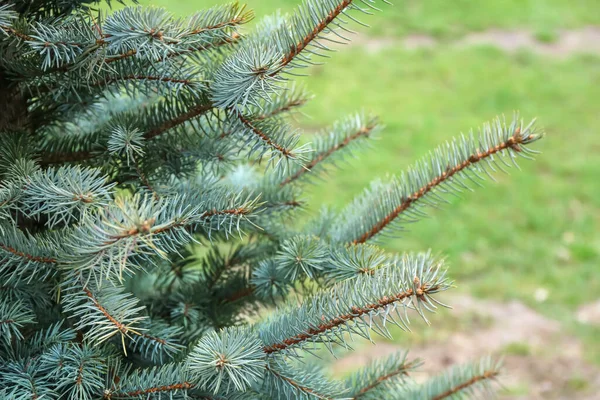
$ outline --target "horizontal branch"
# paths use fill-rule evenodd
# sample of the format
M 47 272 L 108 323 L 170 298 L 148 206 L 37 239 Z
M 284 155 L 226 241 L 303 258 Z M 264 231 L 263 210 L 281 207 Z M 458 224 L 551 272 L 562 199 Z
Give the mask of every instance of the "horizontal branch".
M 17 38 L 26 41 L 31 41 L 35 40 L 31 36 L 24 34 L 9 26 L 0 26 L 0 29 L 9 35 L 12 35 Z
M 230 36 L 223 39 L 217 42 L 206 45 L 202 45 L 193 47 L 189 47 L 185 50 L 175 51 L 170 53 L 166 56 L 156 59 L 155 62 L 161 62 L 167 59 L 173 58 L 182 55 L 194 52 L 201 51 L 211 50 L 220 46 L 233 43 L 238 40 L 241 36 L 238 32 L 233 32 Z M 107 58 L 103 61 L 107 64 L 122 60 L 127 58 L 135 56 L 138 50 L 132 49 L 124 53 Z
M 273 141 L 270 137 L 255 126 L 251 121 L 244 117 L 241 113 L 234 111 L 234 112 L 245 127 L 246 127 L 263 142 L 269 147 L 274 149 L 288 158 L 295 158 L 294 153 L 290 150 Z
M 123 231 L 121 233 L 111 236 L 110 239 L 103 243 L 103 245 L 111 245 L 120 240 L 132 237 L 141 234 L 160 234 L 165 233 L 174 229 L 187 226 L 190 221 L 188 220 L 180 220 L 174 221 L 164 226 L 154 228 L 155 219 L 148 219 L 142 224 Z M 244 206 L 230 209 L 220 210 L 215 209 L 205 212 L 198 217 L 198 220 L 206 220 L 217 215 L 248 215 L 252 210 Z
M 279 379 L 283 380 L 296 389 L 311 396 L 313 396 L 319 399 L 328 400 L 333 399 L 333 397 L 328 396 L 321 394 L 310 388 L 305 386 L 298 382 L 292 379 L 282 375 L 277 372 L 268 366 L 265 366 L 265 369 L 271 373 Z
M 352 399 L 353 400 L 357 400 L 363 396 L 367 393 L 380 385 L 385 382 L 395 377 L 403 375 L 408 376 L 409 375 L 408 371 L 412 370 L 416 365 L 420 364 L 420 361 L 413 360 L 412 362 L 406 363 L 401 364 L 399 368 L 386 374 L 379 376 L 375 381 L 368 385 L 360 389 Z
M 309 172 L 318 164 L 329 157 L 337 151 L 342 149 L 349 145 L 352 142 L 362 137 L 367 137 L 375 127 L 373 124 L 362 128 L 353 134 L 348 136 L 341 142 L 330 148 L 326 151 L 318 155 L 312 160 L 306 164 L 303 168 L 299 168 L 296 173 L 288 177 L 280 183 L 280 186 L 284 186 L 296 180 L 306 173 Z
M 213 108 L 213 104 L 199 104 L 190 108 L 190 109 L 174 118 L 151 130 L 147 131 L 143 136 L 147 139 L 151 139 L 167 131 L 192 119 L 209 111 Z
M 322 323 L 314 328 L 309 328 L 304 332 L 283 340 L 281 342 L 269 345 L 263 347 L 263 351 L 268 354 L 279 352 L 304 341 L 323 334 L 328 331 L 345 324 L 350 321 L 354 320 L 374 311 L 382 309 L 396 302 L 402 301 L 414 295 L 420 298 L 422 298 L 430 292 L 437 292 L 438 286 L 429 287 L 427 284 L 423 284 L 420 288 L 415 291 L 412 288 L 392 296 L 385 296 L 372 303 L 362 307 L 352 306 L 348 313 L 344 314 Z
M 280 107 L 270 111 L 270 112 L 258 115 L 252 119 L 257 121 L 264 120 L 283 113 L 290 111 L 295 108 L 303 106 L 307 102 L 307 98 L 300 98 L 294 99 L 288 103 L 285 104 Z
M 478 383 L 482 381 L 488 380 L 497 377 L 500 373 L 496 370 L 492 369 L 486 371 L 482 374 L 474 376 L 468 380 L 453 387 L 442 393 L 431 398 L 431 400 L 441 400 L 452 396 L 457 393 Z
M 4 244 L 0 243 L 0 248 L 8 252 L 25 259 L 36 262 L 50 264 L 56 264 L 57 260 L 53 258 L 49 257 L 45 257 L 32 255 L 18 250 L 14 248 Z
M 180 125 L 209 111 L 213 108 L 213 104 L 197 104 L 181 114 L 144 133 L 144 139 L 152 139 L 159 136 L 167 131 Z M 85 151 L 65 152 L 56 153 L 48 152 L 44 152 L 41 156 L 40 164 L 43 166 L 54 164 L 59 164 L 69 162 L 81 162 L 89 159 L 94 156 L 94 152 L 83 150 Z
M 123 393 L 116 392 L 111 395 L 116 398 L 123 397 L 138 397 L 144 395 L 148 395 L 156 393 L 161 393 L 174 391 L 181 390 L 186 390 L 191 389 L 195 387 L 195 385 L 189 382 L 185 381 L 185 382 L 168 385 L 151 387 L 129 392 Z
M 319 34 L 323 32 L 332 21 L 336 18 L 351 4 L 353 0 L 343 0 L 339 2 L 338 6 L 331 10 L 329 14 L 317 24 L 315 26 L 311 32 L 306 35 L 297 43 L 290 48 L 289 52 L 285 55 L 281 61 L 281 67 L 285 67 L 315 39 L 317 38 Z
M 453 166 L 449 166 L 442 174 L 435 177 L 426 184 L 407 197 L 388 214 L 359 237 L 351 242 L 353 244 L 364 243 L 375 236 L 380 232 L 413 204 L 426 195 L 439 185 L 449 180 L 454 176 L 469 167 L 504 150 L 510 149 L 517 152 L 521 151 L 521 144 L 531 139 L 533 135 L 525 137 L 521 134 L 520 128 L 516 128 L 513 135 L 506 140 L 500 143 L 495 146 L 471 155 L 461 163 Z

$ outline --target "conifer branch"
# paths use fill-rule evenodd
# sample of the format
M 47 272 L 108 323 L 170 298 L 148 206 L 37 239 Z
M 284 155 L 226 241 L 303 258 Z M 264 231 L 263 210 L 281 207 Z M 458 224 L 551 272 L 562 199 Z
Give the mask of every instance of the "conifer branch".
M 535 152 L 525 147 L 543 136 L 533 130 L 533 122 L 525 127 L 515 118 L 509 126 L 498 119 L 492 123 L 485 125 L 479 139 L 475 139 L 472 134 L 469 138 L 462 137 L 436 149 L 429 157 L 419 162 L 405 174 L 386 185 L 375 186 L 352 204 L 354 215 L 348 215 L 344 223 L 339 226 L 340 237 L 348 237 L 347 242 L 354 244 L 364 243 L 376 236 L 397 220 L 402 220 L 403 215 L 414 219 L 422 215 L 420 209 L 421 203 L 432 205 L 445 200 L 439 194 L 454 192 L 460 192 L 461 188 L 470 189 L 464 181 L 470 181 L 479 185 L 483 179 L 482 172 L 490 176 L 489 170 L 493 171 L 512 166 L 504 160 L 509 158 L 513 166 L 517 166 L 515 159 L 518 155 L 527 158 Z M 348 231 L 354 236 L 349 238 Z M 356 207 L 362 211 L 356 212 Z
M 117 392 L 112 395 L 114 398 L 127 397 L 137 397 L 145 395 L 148 396 L 158 393 L 163 393 L 167 392 L 187 390 L 191 389 L 195 387 L 195 385 L 189 382 L 183 382 L 174 384 L 144 388 L 122 394 Z
M 5 32 L 5 33 L 13 36 L 21 40 L 26 41 L 34 41 L 34 38 L 26 34 L 22 33 L 15 29 L 9 26 L 1 26 L 0 24 L 0 29 Z
M 425 318 L 422 308 L 431 309 L 434 305 L 432 295 L 448 288 L 449 284 L 440 270 L 441 262 L 431 258 L 426 263 L 424 258 L 407 255 L 402 264 L 379 270 L 373 275 L 360 275 L 354 279 L 341 282 L 326 291 L 322 291 L 309 298 L 299 307 L 290 303 L 287 309 L 281 311 L 281 316 L 269 319 L 261 329 L 262 337 L 264 342 L 263 351 L 267 354 L 278 353 L 292 348 L 305 342 L 329 341 L 334 342 L 340 338 L 340 331 L 345 330 L 370 338 L 370 332 L 360 330 L 365 321 L 383 312 L 388 315 L 390 310 L 407 307 L 410 303 Z M 357 329 L 351 329 L 349 324 L 354 324 Z M 403 317 L 399 316 L 403 323 L 408 323 Z
M 350 391 L 352 400 L 358 400 L 364 398 L 380 398 L 385 397 L 386 393 L 389 389 L 389 384 L 393 381 L 403 384 L 410 372 L 414 370 L 423 363 L 419 359 L 408 361 L 406 352 L 399 352 L 390 356 L 383 360 L 374 360 L 369 365 L 355 373 L 347 380 L 346 385 Z
M 305 98 L 299 97 L 297 98 L 292 98 L 287 102 L 283 104 L 278 105 L 278 107 L 268 110 L 268 112 L 257 115 L 252 119 L 257 121 L 264 120 L 290 111 L 297 108 L 301 107 L 309 100 Z
M 363 121 L 363 118 L 359 116 L 353 116 L 350 121 L 346 121 L 334 127 L 331 137 L 341 133 L 344 139 L 335 137 L 333 143 L 322 145 L 317 145 L 318 150 L 304 166 L 297 168 L 296 172 L 284 179 L 280 184 L 282 187 L 297 180 L 307 173 L 312 171 L 316 166 L 329 158 L 337 152 L 343 150 L 356 141 L 362 138 L 369 138 L 378 126 L 377 120 L 373 118 Z M 356 129 L 352 132 L 346 133 L 349 127 Z M 353 126 L 357 124 L 357 120 L 360 125 L 359 127 Z M 345 126 L 345 124 L 351 124 L 350 127 Z
M 85 294 L 96 308 L 116 329 L 118 331 L 125 335 L 127 335 L 130 331 L 129 327 L 125 324 L 119 321 L 109 313 L 106 309 L 98 300 L 88 288 L 83 287 L 83 291 Z
M 65 311 L 73 317 L 75 322 L 75 329 L 86 331 L 86 337 L 93 342 L 102 343 L 119 333 L 124 353 L 126 354 L 125 337 L 129 338 L 133 335 L 141 336 L 141 329 L 136 325 L 147 318 L 139 313 L 145 308 L 139 305 L 138 300 L 124 291 L 122 287 L 106 286 L 99 288 L 88 285 L 83 276 L 76 273 L 71 276 L 70 286 L 65 286 L 64 293 L 61 299 Z
M 484 374 L 474 376 L 467 380 L 459 384 L 454 386 L 446 391 L 431 398 L 431 400 L 440 400 L 448 398 L 472 386 L 477 384 L 482 381 L 486 380 L 493 379 L 499 375 L 499 372 L 495 370 L 488 370 L 482 373 Z
M 330 11 L 327 15 L 314 26 L 313 30 L 309 32 L 294 45 L 291 46 L 288 53 L 284 55 L 283 59 L 281 61 L 281 67 L 285 67 L 328 27 L 328 25 L 332 22 L 348 7 L 352 4 L 353 0 L 338 0 L 337 6 Z
M 328 400 L 334 399 L 331 396 L 317 392 L 316 390 L 303 384 L 303 383 L 283 375 L 267 365 L 265 368 L 268 372 L 268 373 L 273 374 L 276 378 L 281 380 L 290 385 L 296 390 L 300 392 L 319 399 Z
M 268 354 L 275 353 L 315 337 L 317 337 L 327 332 L 350 322 L 374 311 L 380 310 L 396 302 L 401 302 L 413 296 L 416 293 L 411 289 L 404 291 L 391 296 L 384 296 L 374 302 L 361 307 L 356 306 L 352 306 L 348 313 L 340 315 L 325 322 L 313 328 L 308 329 L 305 333 L 301 333 L 285 339 L 280 342 L 263 347 L 263 351 Z M 428 285 L 424 285 L 420 292 L 416 296 L 422 296 L 438 290 L 439 286 L 428 287 Z
M 0 248 L 8 252 L 24 259 L 28 261 L 32 261 L 40 263 L 49 264 L 56 264 L 58 261 L 54 258 L 50 257 L 38 256 L 26 253 L 4 244 L 0 243 Z
M 492 361 L 488 356 L 476 362 L 452 367 L 441 374 L 430 378 L 422 384 L 413 384 L 405 386 L 398 391 L 399 398 L 407 398 L 411 399 L 415 398 L 433 400 L 441 400 L 451 398 L 488 398 L 492 397 L 492 384 L 500 373 L 500 364 Z
M 267 146 L 275 150 L 282 155 L 287 158 L 296 158 L 295 154 L 289 149 L 277 143 L 272 139 L 264 132 L 257 127 L 249 120 L 245 117 L 239 112 L 233 111 L 233 112 L 245 127 L 247 128 Z
M 440 175 L 435 177 L 424 186 L 409 196 L 390 213 L 384 217 L 381 221 L 372 227 L 359 238 L 354 240 L 353 244 L 363 243 L 376 235 L 403 212 L 407 209 L 414 203 L 427 194 L 437 186 L 450 179 L 456 174 L 476 163 L 499 152 L 509 149 L 516 151 L 520 151 L 518 145 L 523 142 L 523 138 L 519 134 L 518 129 L 508 140 L 488 149 L 471 155 L 468 159 L 457 165 L 450 167 Z
M 209 103 L 199 103 L 189 107 L 185 111 L 179 112 L 171 118 L 165 121 L 161 121 L 160 123 L 144 132 L 143 138 L 147 140 L 153 139 L 181 125 L 205 114 L 213 109 L 213 105 Z M 54 164 L 60 164 L 68 162 L 83 162 L 96 156 L 101 155 L 88 150 L 68 152 L 44 152 L 41 156 L 40 164 L 43 166 Z
M 165 122 L 161 125 L 153 129 L 146 132 L 143 136 L 148 140 L 158 136 L 169 130 L 190 120 L 204 114 L 209 111 L 213 108 L 213 104 L 199 104 L 190 108 L 185 112 L 172 119 Z

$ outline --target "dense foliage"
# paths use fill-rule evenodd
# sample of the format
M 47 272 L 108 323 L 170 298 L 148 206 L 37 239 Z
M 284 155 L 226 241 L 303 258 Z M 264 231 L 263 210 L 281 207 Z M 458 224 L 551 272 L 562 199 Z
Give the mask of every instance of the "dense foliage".
M 346 345 L 353 336 L 390 335 L 385 326 L 391 323 L 407 330 L 411 312 L 425 318 L 441 304 L 436 295 L 452 287 L 443 260 L 428 253 L 392 255 L 372 244 L 386 235 L 393 235 L 463 190 L 469 190 L 498 170 L 514 167 L 519 157 L 531 158 L 530 144 L 542 136 L 530 122 L 498 119 L 441 146 L 399 176 L 376 182 L 343 210 L 323 209 L 316 218 L 305 222 L 303 187 L 360 148 L 381 131 L 377 118 L 359 111 L 304 141 L 289 117 L 311 98 L 304 89 L 289 82 L 331 47 L 349 41 L 351 21 L 376 9 L 384 0 L 308 0 L 291 16 L 276 15 L 259 22 L 251 33 L 243 36 L 238 29 L 252 18 L 252 13 L 236 3 L 217 6 L 181 20 L 158 8 L 127 7 L 107 14 L 95 10 L 96 2 L 76 0 L 2 0 L 0 6 L 0 398 L 4 399 L 268 399 L 273 398 L 440 399 L 490 393 L 500 366 L 487 358 L 423 382 L 415 382 L 410 375 L 422 362 L 404 353 L 394 354 L 355 373 L 345 381 L 333 381 L 311 361 L 311 353 Z M 257 313 L 275 305 L 274 311 Z

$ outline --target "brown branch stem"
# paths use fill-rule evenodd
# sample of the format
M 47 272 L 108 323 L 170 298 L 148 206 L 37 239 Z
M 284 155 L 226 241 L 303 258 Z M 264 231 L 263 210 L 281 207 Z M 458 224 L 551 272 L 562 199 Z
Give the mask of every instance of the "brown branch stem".
M 118 398 L 119 396 L 132 397 L 138 397 L 144 395 L 148 395 L 153 393 L 166 392 L 180 390 L 186 390 L 191 389 L 196 386 L 190 382 L 184 381 L 185 382 L 168 385 L 152 387 L 138 390 L 120 394 L 119 392 L 112 395 Z
M 290 378 L 284 376 L 280 374 L 267 366 L 265 368 L 271 373 L 280 379 L 281 379 L 288 383 L 295 388 L 303 392 L 318 398 L 326 400 L 332 399 L 332 398 L 319 393 L 312 389 L 302 385 L 294 380 Z
M 414 365 L 415 361 L 404 364 L 402 364 L 400 368 L 387 374 L 378 377 L 376 381 L 358 391 L 358 393 L 354 396 L 352 400 L 356 400 L 368 392 L 387 380 L 399 375 L 404 375 L 408 376 L 408 372 Z
M 234 111 L 241 123 L 249 129 L 261 140 L 270 147 L 275 149 L 282 154 L 288 158 L 295 158 L 295 155 L 291 151 L 276 143 L 267 135 L 259 129 L 249 120 L 240 113 L 235 111 Z
M 285 67 L 287 65 L 315 39 L 316 39 L 319 34 L 336 18 L 351 4 L 353 0 L 342 0 L 335 9 L 334 9 L 322 20 L 315 26 L 313 30 L 309 33 L 300 41 L 294 45 L 291 46 L 290 50 L 283 58 L 281 62 L 281 67 Z M 278 70 L 273 75 L 279 72 Z
M 35 256 L 18 250 L 14 248 L 4 244 L 0 243 L 0 248 L 6 251 L 18 256 L 26 259 L 32 261 L 49 264 L 57 264 L 57 259 L 49 257 Z
M 282 187 L 296 180 L 306 173 L 313 169 L 315 166 L 330 156 L 337 151 L 343 148 L 348 146 L 352 141 L 356 140 L 361 137 L 366 137 L 370 134 L 374 127 L 375 126 L 368 126 L 362 128 L 355 133 L 351 135 L 346 137 L 342 142 L 337 144 L 331 148 L 324 152 L 318 155 L 312 160 L 303 167 L 298 169 L 296 173 L 288 177 L 283 181 L 280 184 Z
M 445 392 L 435 396 L 430 400 L 441 400 L 449 397 L 468 387 L 469 387 L 483 380 L 492 379 L 498 375 L 498 371 L 493 370 L 489 370 L 484 372 L 483 374 L 472 377 L 471 379 L 453 387 Z
M 300 343 L 313 337 L 318 336 L 328 331 L 371 312 L 377 310 L 381 309 L 395 302 L 401 301 L 414 295 L 421 297 L 425 295 L 428 291 L 433 291 L 437 290 L 437 286 L 431 287 L 425 284 L 415 293 L 412 288 L 392 296 L 385 296 L 372 303 L 361 307 L 353 306 L 348 313 L 344 314 L 322 323 L 316 327 L 310 328 L 306 331 L 285 339 L 278 343 L 268 345 L 263 347 L 263 351 L 268 354 L 274 353 L 283 350 Z
M 508 149 L 512 149 L 515 151 L 520 151 L 519 145 L 524 141 L 518 128 L 517 131 L 506 141 L 484 151 L 473 154 L 466 160 L 459 164 L 449 168 L 440 175 L 434 178 L 418 190 L 409 196 L 381 220 L 374 225 L 366 232 L 358 238 L 352 241 L 352 244 L 364 243 L 379 233 L 396 218 L 413 204 L 430 192 L 436 187 L 472 165 L 477 163 L 495 154 Z

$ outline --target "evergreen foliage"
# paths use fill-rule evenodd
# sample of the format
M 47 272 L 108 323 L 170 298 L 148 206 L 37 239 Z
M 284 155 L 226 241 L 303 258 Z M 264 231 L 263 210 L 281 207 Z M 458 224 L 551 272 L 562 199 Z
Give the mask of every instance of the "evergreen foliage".
M 289 80 L 351 35 L 350 25 L 388 2 L 384 0 L 307 0 L 290 16 L 275 15 L 260 22 L 252 32 L 243 36 L 239 29 L 254 16 L 240 3 L 219 5 L 181 20 L 162 9 L 133 6 L 107 13 L 95 10 L 96 0 L 0 0 L 0 397 L 4 399 L 331 399 L 436 399 L 474 397 L 490 393 L 501 366 L 488 359 L 454 369 L 421 384 L 410 377 L 422 362 L 402 352 L 377 361 L 343 381 L 335 381 L 308 360 L 311 353 L 340 346 L 348 348 L 354 335 L 372 340 L 372 333 L 389 336 L 388 323 L 408 330 L 411 313 L 426 319 L 441 304 L 438 294 L 453 287 L 443 260 L 428 253 L 393 255 L 372 244 L 384 236 L 397 234 L 451 196 L 480 185 L 482 180 L 536 153 L 529 146 L 542 136 L 533 123 L 497 118 L 478 131 L 443 144 L 401 175 L 374 184 L 343 210 L 323 210 L 318 217 L 305 223 L 297 215 L 304 206 L 303 187 L 367 145 L 382 129 L 376 117 L 358 111 L 305 142 L 289 119 L 311 96 Z M 258 319 L 258 311 L 273 306 L 275 310 Z

